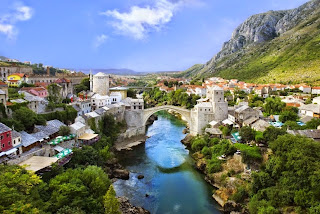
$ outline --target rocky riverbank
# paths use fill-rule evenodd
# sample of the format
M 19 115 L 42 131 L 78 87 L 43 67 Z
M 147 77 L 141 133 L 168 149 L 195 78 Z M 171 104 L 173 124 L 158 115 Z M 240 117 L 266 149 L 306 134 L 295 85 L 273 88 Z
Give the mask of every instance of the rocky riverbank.
M 151 213 L 147 210 L 141 207 L 137 207 L 132 205 L 129 200 L 128 198 L 124 197 L 117 197 L 119 202 L 120 202 L 120 209 L 123 214 L 149 214 Z
M 221 210 L 225 213 L 247 213 L 244 208 L 243 210 L 241 205 L 229 199 L 232 194 L 236 191 L 237 185 L 241 182 L 240 179 L 233 178 L 233 177 L 227 180 L 223 180 L 224 175 L 226 172 L 222 172 L 210 174 L 206 171 L 207 163 L 204 158 L 203 155 L 197 152 L 191 155 L 195 161 L 195 166 L 199 171 L 205 175 L 205 180 L 211 185 L 217 189 L 212 196 L 215 201 L 221 206 Z M 238 155 L 226 161 L 224 167 L 233 170 L 240 173 L 243 169 L 242 159 L 240 155 Z M 191 135 L 187 135 L 181 142 L 191 151 L 191 141 L 193 137 Z

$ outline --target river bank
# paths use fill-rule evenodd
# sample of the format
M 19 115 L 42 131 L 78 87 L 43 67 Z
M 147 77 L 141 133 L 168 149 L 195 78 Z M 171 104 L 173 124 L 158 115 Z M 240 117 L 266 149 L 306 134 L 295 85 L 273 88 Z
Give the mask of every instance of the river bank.
M 212 198 L 221 206 L 221 210 L 225 213 L 248 213 L 247 210 L 242 207 L 242 205 L 230 199 L 230 198 L 236 191 L 238 185 L 242 184 L 240 179 L 231 176 L 228 180 L 226 175 L 233 171 L 234 174 L 243 172 L 243 169 L 247 166 L 242 163 L 242 159 L 241 155 L 237 155 L 231 158 L 227 158 L 225 163 L 223 164 L 223 168 L 224 168 L 222 172 L 214 173 L 208 173 L 207 168 L 207 162 L 202 154 L 198 152 L 196 152 L 191 155 L 195 162 L 195 166 L 197 170 L 201 172 L 205 177 L 205 181 L 209 184 L 216 189 L 212 195 Z M 192 152 L 191 143 L 193 136 L 188 135 L 180 141 L 187 147 L 190 152 Z

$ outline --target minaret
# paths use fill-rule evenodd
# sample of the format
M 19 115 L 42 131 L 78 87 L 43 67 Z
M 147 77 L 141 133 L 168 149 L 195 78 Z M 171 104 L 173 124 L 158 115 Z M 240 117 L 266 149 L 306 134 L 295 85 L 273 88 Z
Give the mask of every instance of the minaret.
M 90 75 L 89 73 L 90 83 L 90 92 L 94 91 L 93 90 L 93 77 L 91 69 L 90 70 Z

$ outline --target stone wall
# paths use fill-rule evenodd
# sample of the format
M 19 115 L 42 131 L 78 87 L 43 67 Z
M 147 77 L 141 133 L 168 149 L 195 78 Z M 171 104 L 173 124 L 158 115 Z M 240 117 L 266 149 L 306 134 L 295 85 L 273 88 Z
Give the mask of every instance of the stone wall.
M 25 154 L 19 155 L 21 156 L 12 160 L 10 160 L 6 163 L 9 165 L 16 165 L 31 158 L 33 156 L 44 156 L 46 152 L 47 149 L 46 148 L 43 148 L 39 149 L 33 152 L 27 153 L 29 154 Z

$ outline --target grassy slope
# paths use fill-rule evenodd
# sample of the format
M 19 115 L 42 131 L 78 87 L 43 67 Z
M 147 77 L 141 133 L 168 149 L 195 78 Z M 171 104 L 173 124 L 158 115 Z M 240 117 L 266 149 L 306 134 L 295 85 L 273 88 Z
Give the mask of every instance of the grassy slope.
M 304 82 L 316 84 L 320 84 L 320 12 L 310 19 L 271 41 L 254 46 L 248 47 L 245 50 L 237 52 L 229 56 L 218 62 L 214 68 L 210 68 L 204 67 L 200 70 L 191 69 L 197 78 L 212 76 L 220 76 L 229 79 L 236 78 L 243 81 L 265 83 L 274 82 L 293 83 Z M 185 76 L 190 76 L 190 72 L 184 72 Z

